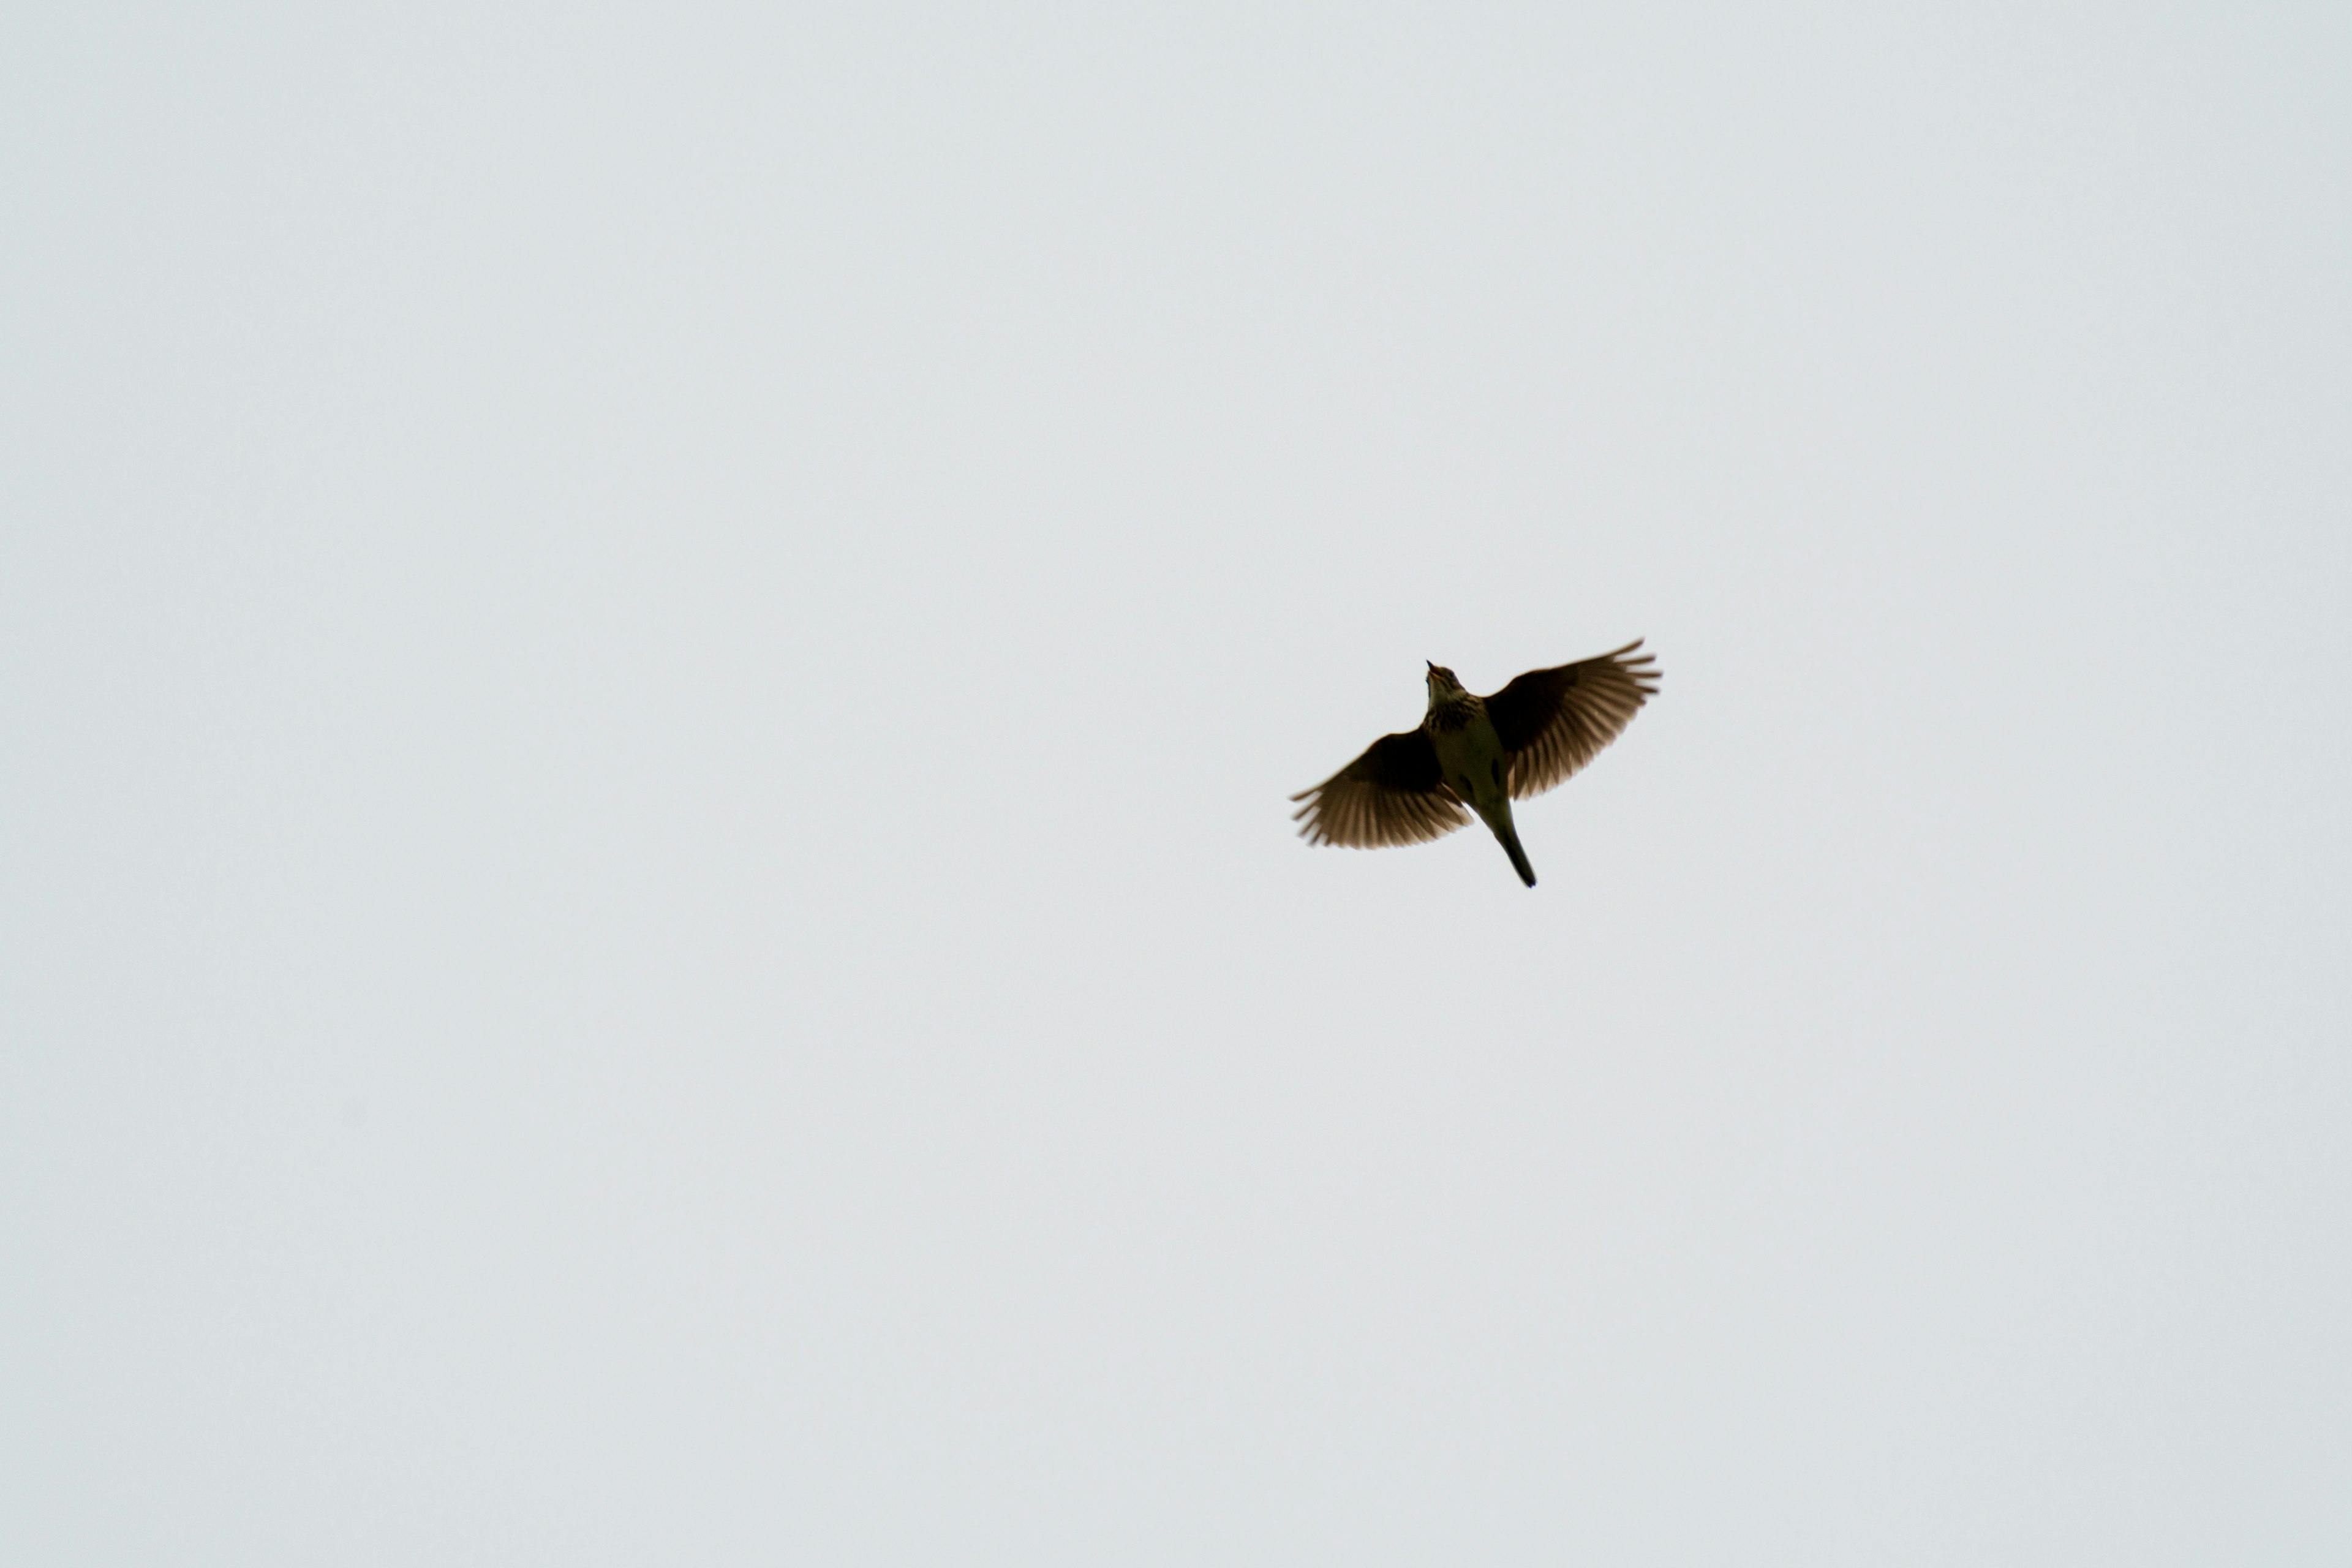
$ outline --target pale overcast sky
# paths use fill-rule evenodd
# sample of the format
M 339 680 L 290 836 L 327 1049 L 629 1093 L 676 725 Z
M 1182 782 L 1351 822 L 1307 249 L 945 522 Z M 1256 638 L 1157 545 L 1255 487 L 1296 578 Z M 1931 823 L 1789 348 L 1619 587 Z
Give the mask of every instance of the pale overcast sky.
M 2344 5 L 78 5 L 34 2 L 0 22 L 0 1562 L 21 1565 L 1012 1564 L 2327 1565 L 2352 1562 L 2352 18 Z M 1425 658 L 1479 689 L 1643 636 L 1664 691 L 1587 773 L 1519 810 L 1532 892 L 1483 830 L 1370 854 L 1302 846 L 1285 800 L 1421 713 Z

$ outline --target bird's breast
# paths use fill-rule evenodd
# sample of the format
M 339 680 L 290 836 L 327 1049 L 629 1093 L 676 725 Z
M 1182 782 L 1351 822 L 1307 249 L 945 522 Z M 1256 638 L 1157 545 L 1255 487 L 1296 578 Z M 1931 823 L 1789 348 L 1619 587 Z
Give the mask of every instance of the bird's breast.
M 1484 704 L 1475 698 L 1465 698 L 1431 710 L 1423 722 L 1433 736 L 1454 734 L 1466 730 L 1485 716 Z

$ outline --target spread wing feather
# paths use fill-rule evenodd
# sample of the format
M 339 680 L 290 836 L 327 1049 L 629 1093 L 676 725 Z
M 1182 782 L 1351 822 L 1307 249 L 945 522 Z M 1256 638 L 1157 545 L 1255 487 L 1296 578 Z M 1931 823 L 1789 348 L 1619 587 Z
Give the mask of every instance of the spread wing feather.
M 1643 643 L 1640 638 L 1611 654 L 1521 675 L 1485 701 L 1507 758 L 1509 795 L 1517 800 L 1542 793 L 1566 781 L 1621 733 L 1655 689 L 1660 677 L 1652 655 L 1631 656 Z
M 1437 838 L 1465 825 L 1470 818 L 1443 783 L 1435 752 L 1425 732 L 1417 730 L 1384 736 L 1326 782 L 1290 798 L 1306 803 L 1293 816 L 1302 822 L 1301 834 L 1311 843 L 1365 847 L 1414 844 Z

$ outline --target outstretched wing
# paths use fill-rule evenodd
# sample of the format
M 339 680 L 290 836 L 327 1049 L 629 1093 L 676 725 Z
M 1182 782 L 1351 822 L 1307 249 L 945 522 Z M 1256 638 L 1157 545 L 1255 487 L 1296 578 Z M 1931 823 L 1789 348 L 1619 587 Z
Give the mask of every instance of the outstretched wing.
M 1612 653 L 1556 668 L 1527 672 L 1484 701 L 1507 756 L 1508 791 L 1512 798 L 1523 798 L 1554 788 L 1580 769 L 1625 728 L 1646 700 L 1654 693 L 1660 675 L 1650 654 L 1629 658 L 1643 643 L 1637 639 Z
M 1435 752 L 1425 732 L 1416 730 L 1381 737 L 1349 765 L 1325 782 L 1290 798 L 1307 803 L 1294 815 L 1308 842 L 1358 847 L 1413 844 L 1437 838 L 1465 825 L 1470 818 L 1444 785 Z

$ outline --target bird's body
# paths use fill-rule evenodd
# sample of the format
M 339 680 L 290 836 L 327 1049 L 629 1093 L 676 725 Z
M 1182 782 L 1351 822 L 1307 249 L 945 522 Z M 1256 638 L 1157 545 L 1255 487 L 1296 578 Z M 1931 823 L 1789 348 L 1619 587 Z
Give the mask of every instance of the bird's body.
M 1365 847 L 1426 841 L 1465 824 L 1465 805 L 1489 826 L 1528 887 L 1537 880 L 1517 834 L 1510 802 L 1549 789 L 1576 772 L 1619 733 L 1656 688 L 1653 657 L 1632 657 L 1638 641 L 1599 658 L 1522 675 L 1488 700 L 1468 693 L 1448 668 L 1428 666 L 1428 710 L 1417 730 L 1385 736 L 1334 777 L 1291 798 L 1307 802 L 1296 815 L 1308 841 Z
M 1537 879 L 1518 839 L 1512 817 L 1506 750 L 1483 700 L 1462 689 L 1448 671 L 1432 665 L 1430 707 L 1423 722 L 1444 785 L 1484 821 L 1506 850 L 1525 884 L 1532 887 Z

